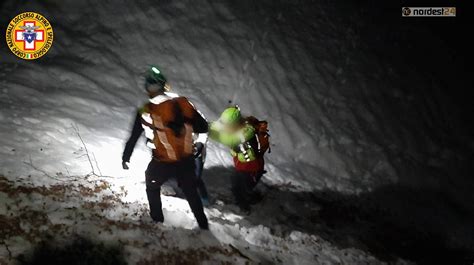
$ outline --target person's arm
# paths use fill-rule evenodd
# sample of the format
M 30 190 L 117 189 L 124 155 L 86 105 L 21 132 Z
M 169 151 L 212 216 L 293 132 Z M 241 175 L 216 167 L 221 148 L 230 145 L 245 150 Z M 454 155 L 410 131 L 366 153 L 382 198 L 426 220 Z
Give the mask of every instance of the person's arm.
M 256 134 L 255 133 L 255 129 L 252 125 L 248 124 L 245 124 L 245 125 L 238 133 L 240 140 L 240 142 L 238 146 L 238 151 L 234 150 L 233 156 L 237 156 L 239 161 L 244 162 L 249 162 L 255 160 L 255 155 L 256 151 L 254 150 L 255 146 L 256 145 L 252 145 L 252 143 L 255 139 Z
M 204 149 L 208 139 L 208 133 L 209 127 L 208 123 L 203 114 L 196 109 L 193 104 L 190 103 L 192 106 L 194 110 L 194 117 L 192 125 L 193 127 L 193 132 L 197 134 L 197 138 L 194 142 L 194 145 L 196 149 L 196 157 L 200 156 L 202 153 Z
M 195 106 L 185 97 L 178 98 L 178 103 L 180 106 L 181 110 L 186 118 L 187 122 L 191 124 L 193 128 L 193 132 L 198 138 L 193 142 L 195 150 L 194 152 L 196 157 L 200 156 L 204 149 L 208 139 L 208 135 L 209 127 L 208 123 L 203 114 L 197 110 Z
M 190 123 L 193 127 L 193 133 L 197 134 L 206 133 L 208 132 L 208 123 L 206 119 L 204 117 L 187 98 L 183 97 L 180 97 L 176 99 L 181 109 L 182 113 L 185 118 L 187 123 Z
M 130 158 L 132 154 L 137 141 L 143 132 L 144 131 L 141 122 L 141 115 L 140 111 L 138 111 L 134 122 L 132 131 L 130 137 L 126 143 L 122 158 L 122 164 L 125 170 L 126 165 L 130 160 Z
M 193 130 L 194 133 L 198 134 L 198 140 L 200 135 L 201 137 L 200 142 L 206 143 L 207 139 L 207 134 L 209 130 L 209 126 L 207 121 L 202 114 L 193 107 L 195 112 L 194 117 L 192 122 Z M 201 134 L 205 134 L 202 137 Z
M 210 138 L 215 141 L 220 142 L 219 140 L 220 138 L 220 129 L 219 125 L 217 121 L 213 121 L 215 122 L 211 122 L 209 126 L 209 138 Z

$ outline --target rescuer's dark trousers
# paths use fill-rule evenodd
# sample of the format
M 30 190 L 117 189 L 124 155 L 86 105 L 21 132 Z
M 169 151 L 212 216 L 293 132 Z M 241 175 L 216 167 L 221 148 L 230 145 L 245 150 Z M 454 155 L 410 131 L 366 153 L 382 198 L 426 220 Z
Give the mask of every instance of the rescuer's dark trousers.
M 150 208 L 150 214 L 153 220 L 157 222 L 163 222 L 164 218 L 162 210 L 162 206 L 160 194 L 161 185 L 170 178 L 176 178 L 200 227 L 204 229 L 208 229 L 208 223 L 207 218 L 204 212 L 201 200 L 197 190 L 197 179 L 195 175 L 195 166 L 194 157 L 191 157 L 178 162 L 168 163 L 160 162 L 155 159 L 151 160 L 145 173 L 146 177 L 146 190 Z

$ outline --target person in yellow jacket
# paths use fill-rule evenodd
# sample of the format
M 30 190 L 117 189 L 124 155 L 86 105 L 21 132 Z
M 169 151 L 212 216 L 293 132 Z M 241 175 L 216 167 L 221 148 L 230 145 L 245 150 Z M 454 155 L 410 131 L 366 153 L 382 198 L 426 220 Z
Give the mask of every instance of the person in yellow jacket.
M 269 136 L 266 121 L 260 121 L 253 117 L 242 117 L 239 106 L 226 108 L 217 121 L 211 123 L 209 133 L 210 138 L 228 147 L 233 158 L 235 168 L 235 172 L 231 178 L 231 189 L 235 199 L 236 203 L 243 212 L 250 213 L 249 192 L 255 187 L 264 173 L 264 154 L 269 148 Z

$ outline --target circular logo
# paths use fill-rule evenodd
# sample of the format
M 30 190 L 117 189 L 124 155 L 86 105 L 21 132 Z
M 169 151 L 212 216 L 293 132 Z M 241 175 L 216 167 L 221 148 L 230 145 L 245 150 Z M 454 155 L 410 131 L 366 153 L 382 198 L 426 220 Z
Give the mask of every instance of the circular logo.
M 407 7 L 404 7 L 402 10 L 402 14 L 405 16 L 409 16 L 411 13 L 411 9 Z
M 43 16 L 37 13 L 31 12 L 25 12 L 18 15 L 11 20 L 6 31 L 6 39 L 7 45 L 13 53 L 20 58 L 28 60 L 38 59 L 39 58 L 46 54 L 51 47 L 53 42 L 53 31 L 52 26 L 48 20 Z

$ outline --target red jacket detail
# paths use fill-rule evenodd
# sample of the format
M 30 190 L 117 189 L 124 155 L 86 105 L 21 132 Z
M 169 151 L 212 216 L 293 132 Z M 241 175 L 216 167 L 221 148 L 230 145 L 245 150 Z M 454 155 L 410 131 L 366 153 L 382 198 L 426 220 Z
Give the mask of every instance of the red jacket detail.
M 258 156 L 255 160 L 248 162 L 242 162 L 238 160 L 237 156 L 233 158 L 236 171 L 252 174 L 258 174 L 263 172 L 264 170 L 264 160 L 263 156 Z

